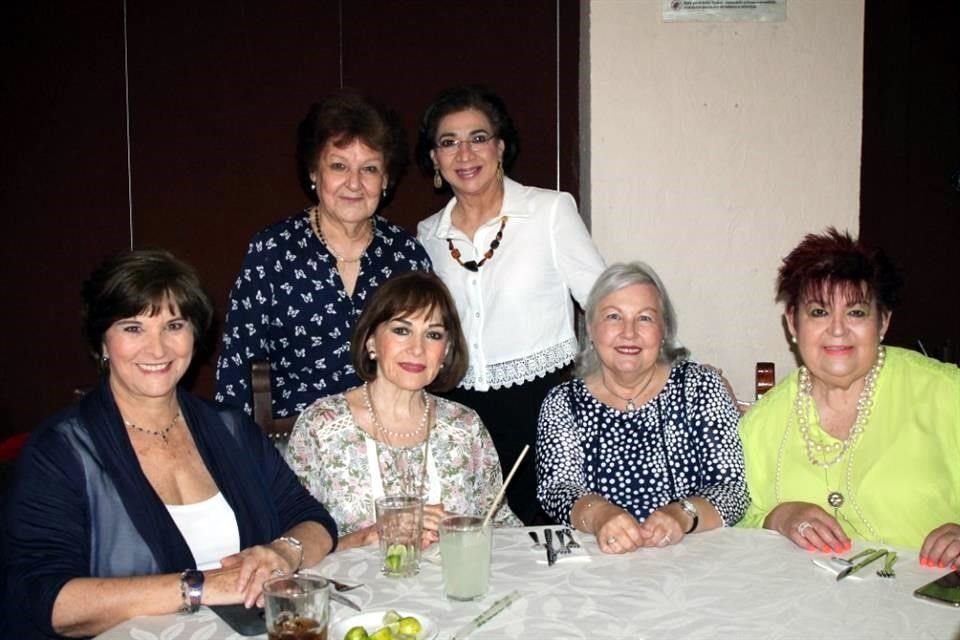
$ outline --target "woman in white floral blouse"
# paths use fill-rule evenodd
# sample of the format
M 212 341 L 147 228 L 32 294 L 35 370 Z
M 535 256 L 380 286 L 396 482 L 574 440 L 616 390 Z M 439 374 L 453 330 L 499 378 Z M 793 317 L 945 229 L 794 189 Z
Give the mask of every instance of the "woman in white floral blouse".
M 487 430 L 476 413 L 467 407 L 429 394 L 426 390 L 443 391 L 457 384 L 467 367 L 467 351 L 456 309 L 444 284 L 434 275 L 423 271 L 397 275 L 377 289 L 358 321 L 351 345 L 353 363 L 364 384 L 349 391 L 319 399 L 301 414 L 291 436 L 285 459 L 307 489 L 330 510 L 341 532 L 340 549 L 377 542 L 373 501 L 381 495 L 422 495 L 426 501 L 424 512 L 424 545 L 436 541 L 439 520 L 447 514 L 483 515 L 502 486 L 500 462 Z M 521 526 L 521 522 L 504 503 L 494 519 L 499 526 Z

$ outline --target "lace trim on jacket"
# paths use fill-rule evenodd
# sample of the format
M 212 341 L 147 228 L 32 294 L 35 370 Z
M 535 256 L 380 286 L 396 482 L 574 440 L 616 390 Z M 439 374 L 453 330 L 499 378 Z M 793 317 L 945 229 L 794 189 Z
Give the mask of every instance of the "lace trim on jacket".
M 578 344 L 576 338 L 571 338 L 559 344 L 531 355 L 505 362 L 486 366 L 486 382 L 492 390 L 532 381 L 565 366 L 573 361 L 578 351 Z M 477 371 L 474 367 L 470 366 L 459 386 L 467 389 L 471 389 L 477 386 Z

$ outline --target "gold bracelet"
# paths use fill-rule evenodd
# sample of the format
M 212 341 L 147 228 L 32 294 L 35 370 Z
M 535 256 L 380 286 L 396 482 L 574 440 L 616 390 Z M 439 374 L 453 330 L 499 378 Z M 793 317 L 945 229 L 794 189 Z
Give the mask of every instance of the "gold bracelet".
M 595 502 L 592 500 L 588 499 L 585 506 L 583 507 L 580 519 L 580 530 L 586 533 L 591 533 L 587 530 L 586 515 L 587 511 L 594 506 Z M 583 494 L 585 495 L 580 497 L 585 497 L 591 494 Z

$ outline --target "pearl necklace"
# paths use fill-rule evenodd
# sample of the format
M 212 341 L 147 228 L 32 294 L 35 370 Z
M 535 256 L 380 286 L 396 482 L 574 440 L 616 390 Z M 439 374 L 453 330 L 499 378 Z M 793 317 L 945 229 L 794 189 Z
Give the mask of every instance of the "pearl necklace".
M 425 390 L 421 391 L 425 407 L 423 415 L 417 428 L 411 432 L 398 432 L 386 429 L 380 422 L 377 414 L 374 408 L 369 391 L 369 382 L 364 382 L 362 390 L 365 406 L 371 418 L 371 420 L 377 432 L 383 435 L 398 438 L 413 438 L 422 434 L 426 431 L 430 410 L 430 400 L 428 395 Z
M 655 365 L 649 377 L 643 384 L 638 392 L 633 396 L 629 398 L 622 397 L 611 389 L 607 384 L 603 372 L 600 372 L 601 384 L 610 394 L 621 400 L 627 402 L 623 411 L 633 413 L 638 409 L 634 401 L 647 389 L 656 373 L 657 369 Z
M 172 429 L 180 418 L 182 413 L 177 412 L 169 425 L 165 428 L 161 430 L 151 430 L 140 427 L 133 423 L 124 420 L 124 424 L 129 428 L 146 434 L 161 438 L 162 441 L 166 443 L 168 440 L 168 434 Z
M 857 402 L 856 418 L 846 439 L 830 444 L 826 444 L 815 441 L 811 435 L 808 417 L 812 402 L 812 383 L 808 369 L 804 365 L 799 368 L 798 391 L 794 407 L 800 433 L 805 443 L 808 458 L 812 465 L 826 468 L 836 464 L 853 445 L 864 430 L 872 408 L 877 378 L 885 360 L 885 350 L 881 345 L 878 349 L 876 361 L 868 374 Z M 831 452 L 836 452 L 832 459 L 826 459 Z
M 823 467 L 825 481 L 829 490 L 828 468 L 837 462 L 848 452 L 845 473 L 845 491 L 857 516 L 869 531 L 871 540 L 884 544 L 884 540 L 866 518 L 854 496 L 852 471 L 855 452 L 853 446 L 858 436 L 863 433 L 873 402 L 877 379 L 885 361 L 885 348 L 878 347 L 877 359 L 867 376 L 864 387 L 858 400 L 858 411 L 851 433 L 843 443 L 835 443 L 832 447 L 814 442 L 809 434 L 809 427 L 806 410 L 811 397 L 812 385 L 806 367 L 801 367 L 799 374 L 798 395 L 795 410 L 799 428 L 807 449 L 808 460 L 815 466 Z M 781 491 L 784 452 L 790 425 L 789 420 L 783 434 L 778 451 L 774 487 L 776 505 L 783 502 Z M 829 491 L 826 502 L 834 511 L 834 519 L 840 520 L 840 509 L 846 502 L 844 494 L 838 491 Z M 812 451 L 824 452 L 838 449 L 839 453 L 829 462 L 817 460 Z M 856 528 L 850 520 L 845 518 L 846 521 Z M 801 396 L 803 399 L 801 411 Z
M 356 258 L 345 258 L 338 254 L 329 243 L 325 240 L 320 223 L 319 207 L 313 207 L 311 220 L 316 234 L 320 240 L 335 259 L 337 264 L 350 264 L 359 262 L 369 247 L 373 240 L 374 234 L 374 223 L 372 219 L 370 220 L 371 224 L 370 236 L 364 248 Z

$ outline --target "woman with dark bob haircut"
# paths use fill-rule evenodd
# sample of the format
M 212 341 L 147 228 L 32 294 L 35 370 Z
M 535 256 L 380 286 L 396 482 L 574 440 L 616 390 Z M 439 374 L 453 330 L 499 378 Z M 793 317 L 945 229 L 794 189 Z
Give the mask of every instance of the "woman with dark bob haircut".
M 801 367 L 769 392 L 742 418 L 741 427 L 752 504 L 741 524 L 776 530 L 799 546 L 829 554 L 850 550 L 852 537 L 877 544 L 919 549 L 920 564 L 935 567 L 960 566 L 960 466 L 957 461 L 960 414 L 960 369 L 910 351 L 882 345 L 897 299 L 901 279 L 885 255 L 832 228 L 822 235 L 808 235 L 783 261 L 777 282 L 777 300 L 785 304 L 784 315 Z
M 83 285 L 83 334 L 103 373 L 101 383 L 84 398 L 40 427 L 22 452 L 5 513 L 7 578 L 3 637 L 34 638 L 93 636 L 134 616 L 195 612 L 200 605 L 245 603 L 249 607 L 260 600 L 263 582 L 272 575 L 316 564 L 336 546 L 337 529 L 328 512 L 302 488 L 276 451 L 245 414 L 198 399 L 177 386 L 210 324 L 213 309 L 194 271 L 165 251 L 135 251 L 107 260 Z
M 353 325 L 373 291 L 391 274 L 431 268 L 425 250 L 406 232 L 375 213 L 399 172 L 404 155 L 399 143 L 402 138 L 384 114 L 354 93 L 340 92 L 312 106 L 299 127 L 297 150 L 298 172 L 301 185 L 314 204 L 258 233 L 250 244 L 230 296 L 223 337 L 223 346 L 217 367 L 217 400 L 252 412 L 250 365 L 253 360 L 270 360 L 274 416 L 294 416 L 319 397 L 355 386 L 360 382 L 351 365 L 349 341 Z
M 464 326 L 471 364 L 459 386 L 449 397 L 476 410 L 490 430 L 503 464 L 511 466 L 525 445 L 534 446 L 539 409 L 548 391 L 562 381 L 564 371 L 577 355 L 572 296 L 582 305 L 604 264 L 570 194 L 521 185 L 507 177 L 518 151 L 518 135 L 503 99 L 484 87 L 468 86 L 445 90 L 425 112 L 419 134 L 416 157 L 422 169 L 433 176 L 436 190 L 448 185 L 454 196 L 443 209 L 418 224 L 418 237 L 432 260 L 435 271 L 449 287 Z M 536 500 L 535 462 L 527 457 L 507 490 L 510 507 L 529 525 L 547 520 Z
M 498 456 L 479 415 L 464 406 L 432 395 L 425 390 L 445 391 L 457 383 L 467 366 L 467 352 L 457 313 L 446 287 L 437 276 L 424 272 L 412 272 L 392 277 L 377 290 L 358 321 L 352 343 L 352 355 L 355 368 L 364 381 L 360 387 L 315 401 L 297 420 L 285 455 L 288 463 L 313 496 L 327 504 L 341 529 L 340 549 L 377 543 L 374 500 L 383 495 L 423 496 L 424 500 L 424 545 L 436 541 L 439 522 L 446 514 L 485 515 L 503 484 Z M 520 522 L 505 504 L 494 519 L 500 526 L 520 526 Z

